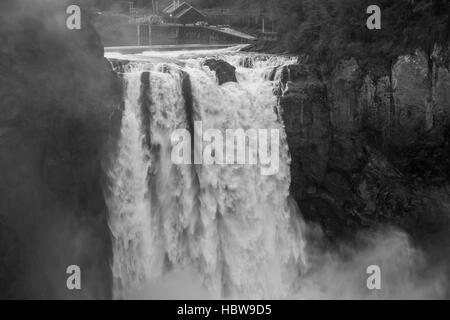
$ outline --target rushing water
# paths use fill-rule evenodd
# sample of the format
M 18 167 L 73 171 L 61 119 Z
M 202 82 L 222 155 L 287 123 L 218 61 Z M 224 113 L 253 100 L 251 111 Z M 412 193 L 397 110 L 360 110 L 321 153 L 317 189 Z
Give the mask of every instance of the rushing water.
M 197 275 L 197 279 L 211 298 L 282 298 L 294 293 L 297 280 L 305 269 L 306 262 L 300 220 L 288 198 L 290 181 L 290 158 L 283 126 L 277 114 L 277 100 L 273 93 L 276 77 L 274 68 L 294 61 L 283 57 L 246 56 L 233 51 L 218 50 L 213 52 L 195 52 L 145 53 L 135 57 L 137 61 L 129 64 L 123 76 L 126 94 L 118 154 L 111 169 L 110 226 L 113 237 L 113 257 L 114 297 L 119 298 L 137 297 L 146 298 L 145 288 L 178 271 L 191 270 Z M 175 129 L 190 128 L 194 120 L 203 122 L 203 129 L 279 129 L 281 133 L 279 172 L 271 176 L 261 176 L 259 165 L 175 165 L 171 159 L 171 134 Z M 222 59 L 236 66 L 238 83 L 231 82 L 219 86 L 215 73 L 201 65 L 207 55 Z M 109 57 L 122 58 L 117 53 Z
M 281 78 L 280 66 L 297 62 L 287 57 L 238 53 L 238 47 L 226 50 L 162 52 L 147 52 L 137 55 L 108 54 L 109 58 L 131 61 L 125 64 L 114 64 L 124 79 L 125 93 L 120 142 L 109 171 L 110 179 L 109 197 L 110 227 L 113 238 L 113 256 L 114 298 L 173 298 L 177 299 L 216 298 L 247 299 L 292 298 L 296 299 L 427 298 L 442 297 L 446 277 L 438 270 L 426 277 L 422 271 L 429 267 L 421 252 L 411 247 L 407 234 L 392 229 L 380 230 L 379 234 L 368 233 L 360 238 L 367 245 L 357 250 L 344 246 L 345 260 L 336 252 L 324 252 L 310 243 L 306 254 L 304 237 L 305 229 L 295 205 L 289 200 L 290 158 L 284 128 L 273 90 Z M 197 122 L 202 121 L 202 130 L 213 129 L 223 133 L 226 129 L 276 129 L 280 131 L 279 156 L 279 170 L 275 175 L 261 175 L 261 165 L 177 165 L 171 158 L 173 147 L 171 137 L 177 129 L 187 129 L 193 138 L 202 137 Z M 203 65 L 204 60 L 211 57 L 224 60 L 236 67 L 237 81 L 219 85 L 215 73 Z M 382 290 L 369 290 L 367 284 L 367 268 L 373 264 L 382 269 Z M 203 151 L 202 147 L 195 143 L 194 153 Z M 310 226 L 307 234 L 321 232 Z

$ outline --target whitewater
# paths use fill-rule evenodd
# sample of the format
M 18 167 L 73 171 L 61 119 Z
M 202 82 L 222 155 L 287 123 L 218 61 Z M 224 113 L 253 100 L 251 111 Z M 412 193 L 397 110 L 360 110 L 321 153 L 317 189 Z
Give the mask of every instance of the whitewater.
M 112 182 L 109 202 L 110 214 L 110 227 L 113 237 L 113 260 L 114 298 L 145 298 L 145 291 L 178 272 L 178 277 L 194 277 L 211 298 L 265 299 L 286 297 L 295 291 L 297 280 L 307 267 L 301 220 L 289 197 L 290 173 L 290 158 L 283 125 L 277 110 L 277 97 L 272 93 L 280 74 L 273 75 L 276 68 L 295 62 L 294 58 L 256 55 L 251 58 L 232 50 L 218 50 L 206 52 L 147 52 L 133 58 L 123 71 L 125 99 L 118 153 L 109 173 Z M 194 121 L 202 121 L 204 129 L 276 129 L 280 130 L 280 167 L 277 175 L 261 176 L 259 165 L 175 165 L 171 159 L 171 133 L 180 128 L 194 130 L 190 125 Z M 201 64 L 207 56 L 225 60 L 236 67 L 237 83 L 229 82 L 219 86 L 216 74 Z M 109 58 L 131 58 L 112 53 Z

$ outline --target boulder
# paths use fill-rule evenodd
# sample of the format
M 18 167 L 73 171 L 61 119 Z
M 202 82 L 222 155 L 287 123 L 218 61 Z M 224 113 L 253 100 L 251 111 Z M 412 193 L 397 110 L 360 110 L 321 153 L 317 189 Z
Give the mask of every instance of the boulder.
M 219 85 L 221 85 L 228 82 L 237 82 L 236 74 L 235 72 L 236 68 L 225 61 L 217 59 L 207 59 L 203 64 L 216 73 Z

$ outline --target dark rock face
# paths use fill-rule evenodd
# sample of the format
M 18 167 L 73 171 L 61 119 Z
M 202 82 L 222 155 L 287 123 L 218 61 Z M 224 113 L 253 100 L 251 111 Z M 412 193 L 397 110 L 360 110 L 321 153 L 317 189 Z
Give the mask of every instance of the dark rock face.
M 407 231 L 418 239 L 431 239 L 430 234 L 437 230 L 448 233 L 450 224 L 447 194 L 450 178 L 447 159 L 450 155 L 449 138 L 448 94 L 450 87 L 447 67 L 435 63 L 429 69 L 429 59 L 418 51 L 417 55 L 400 57 L 392 70 L 392 74 L 377 78 L 363 72 L 355 59 L 341 61 L 330 74 L 322 76 L 317 65 L 292 65 L 285 68 L 278 93 L 292 158 L 292 192 L 305 218 L 320 224 L 330 239 L 351 237 L 362 228 L 373 228 L 385 224 L 395 225 Z
M 303 198 L 302 203 L 306 205 L 309 195 L 313 197 L 310 201 L 314 202 L 314 194 L 319 182 L 323 180 L 326 172 L 331 144 L 331 125 L 329 117 L 329 105 L 325 86 L 319 79 L 316 72 L 303 66 L 289 66 L 286 70 L 290 75 L 292 81 L 285 81 L 281 83 L 283 93 L 280 99 L 280 104 L 283 114 L 292 160 L 292 189 L 297 197 Z M 286 79 L 287 75 L 283 74 L 282 78 Z
M 111 279 L 110 262 L 111 247 L 109 229 L 107 223 L 107 210 L 102 190 L 103 172 L 102 165 L 103 157 L 113 145 L 116 125 L 112 122 L 119 111 L 121 86 L 107 61 L 103 57 L 103 50 L 96 34 L 83 11 L 82 30 L 70 31 L 65 27 L 67 2 L 63 1 L 25 1 L 4 2 L 0 11 L 0 227 L 2 245 L 0 247 L 0 298 L 110 298 Z M 80 265 L 82 276 L 82 291 L 69 291 L 66 286 L 66 268 L 70 265 Z
M 219 84 L 220 85 L 221 85 L 228 82 L 237 82 L 236 76 L 235 72 L 236 68 L 225 61 L 221 60 L 213 59 L 207 59 L 203 64 L 208 67 L 213 71 L 216 73 Z

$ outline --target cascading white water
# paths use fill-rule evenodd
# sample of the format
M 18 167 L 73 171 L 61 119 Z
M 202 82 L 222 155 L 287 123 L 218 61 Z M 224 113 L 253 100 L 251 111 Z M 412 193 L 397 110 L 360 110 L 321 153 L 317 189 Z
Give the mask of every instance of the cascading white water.
M 254 56 L 246 57 L 242 54 L 219 51 L 213 55 L 236 66 L 238 83 L 229 82 L 219 87 L 215 74 L 201 64 L 207 53 L 170 53 L 171 62 L 161 62 L 168 55 L 151 53 L 141 55 L 139 59 L 148 61 L 133 63 L 125 74 L 126 96 L 118 154 L 110 170 L 111 190 L 109 202 L 111 231 L 113 236 L 113 256 L 114 297 L 119 298 L 136 297 L 136 292 L 140 292 L 138 298 L 146 298 L 142 288 L 176 271 L 185 269 L 194 270 L 199 276 L 199 280 L 212 298 L 283 298 L 292 294 L 306 265 L 301 221 L 288 200 L 290 180 L 290 158 L 283 126 L 276 112 L 277 101 L 272 92 L 275 82 L 268 79 L 274 68 L 294 61 L 287 58 Z M 223 132 L 227 129 L 280 129 L 280 167 L 277 175 L 261 176 L 259 165 L 175 165 L 171 159 L 171 134 L 175 129 L 188 128 L 189 116 L 203 123 L 203 129 L 214 128 Z M 187 112 L 186 89 L 192 97 L 192 115 Z M 148 89 L 142 85 L 141 77 L 149 77 Z M 188 77 L 190 87 L 183 87 L 183 77 Z

